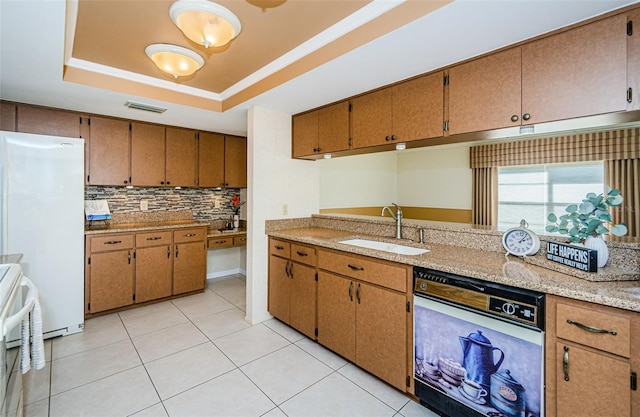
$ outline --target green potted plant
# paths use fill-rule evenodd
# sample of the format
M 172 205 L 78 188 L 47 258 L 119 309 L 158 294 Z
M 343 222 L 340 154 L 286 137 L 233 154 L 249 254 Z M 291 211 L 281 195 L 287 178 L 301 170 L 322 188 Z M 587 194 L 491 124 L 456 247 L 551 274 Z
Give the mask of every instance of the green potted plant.
M 550 213 L 547 218 L 551 225 L 546 226 L 546 231 L 552 233 L 559 233 L 563 235 L 568 235 L 568 240 L 573 243 L 583 243 L 585 247 L 597 250 L 598 256 L 598 267 L 603 267 L 608 259 L 608 248 L 601 236 L 610 233 L 617 236 L 625 235 L 627 231 L 626 223 L 613 224 L 609 208 L 621 206 L 623 199 L 618 189 L 611 189 L 607 194 L 588 193 L 580 204 L 571 204 L 565 208 L 566 214 L 557 217 L 554 213 Z M 606 226 L 610 224 L 610 229 Z

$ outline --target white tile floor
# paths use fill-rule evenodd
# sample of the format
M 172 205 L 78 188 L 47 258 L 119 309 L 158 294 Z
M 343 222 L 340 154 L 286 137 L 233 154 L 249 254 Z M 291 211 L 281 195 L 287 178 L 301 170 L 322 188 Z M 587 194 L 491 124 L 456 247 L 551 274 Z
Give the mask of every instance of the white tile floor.
M 362 416 L 431 417 L 435 415 L 392 388 L 275 319 L 253 326 L 244 321 L 245 286 L 244 275 L 235 275 L 209 282 L 205 293 L 87 320 L 84 332 L 46 341 L 48 363 L 45 368 L 25 375 L 25 417 L 52 416 L 282 416 Z

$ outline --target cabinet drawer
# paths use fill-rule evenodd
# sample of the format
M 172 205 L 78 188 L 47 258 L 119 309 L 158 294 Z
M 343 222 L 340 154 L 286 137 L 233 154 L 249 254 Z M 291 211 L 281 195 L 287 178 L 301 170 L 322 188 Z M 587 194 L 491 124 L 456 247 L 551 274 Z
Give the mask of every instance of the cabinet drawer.
M 207 247 L 213 249 L 232 247 L 234 243 L 234 238 L 232 237 L 219 237 L 215 238 L 209 238 Z
M 330 251 L 320 250 L 318 253 L 318 268 L 323 269 L 351 277 L 402 292 L 406 292 L 407 288 L 407 267 L 394 265 L 373 260 L 369 258 L 352 256 Z
M 558 302 L 557 307 L 557 337 L 565 339 L 608 352 L 624 357 L 630 357 L 630 317 L 607 312 L 592 308 L 580 307 Z M 588 326 L 593 329 L 602 329 L 616 331 L 615 335 L 608 333 L 598 333 L 585 329 L 581 325 Z
M 269 244 L 269 251 L 270 255 L 274 255 L 285 258 L 289 259 L 291 251 L 291 244 L 288 242 L 276 239 L 270 239 Z
M 206 227 L 201 228 L 173 230 L 173 239 L 174 243 L 179 243 L 199 241 L 206 241 L 207 229 Z
M 129 249 L 134 247 L 134 234 L 120 235 L 110 235 L 91 237 L 90 242 L 90 251 L 93 253 L 110 251 L 124 249 Z
M 296 244 L 291 244 L 290 256 L 292 260 L 312 266 L 315 266 L 317 258 L 316 253 L 316 249 L 312 247 Z
M 170 244 L 172 235 L 170 231 L 139 233 L 135 235 L 135 244 L 137 248 L 153 246 Z
M 244 236 L 237 236 L 233 237 L 233 245 L 235 246 L 239 246 L 246 245 L 246 239 L 247 241 L 246 235 Z

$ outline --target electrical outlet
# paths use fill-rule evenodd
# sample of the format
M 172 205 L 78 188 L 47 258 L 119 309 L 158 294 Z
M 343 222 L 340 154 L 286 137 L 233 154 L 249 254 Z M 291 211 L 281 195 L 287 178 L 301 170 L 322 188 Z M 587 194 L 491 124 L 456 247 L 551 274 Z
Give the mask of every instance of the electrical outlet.
M 143 211 L 148 211 L 148 200 L 140 200 L 140 210 Z
M 221 208 L 221 203 L 220 199 L 217 199 L 217 197 L 214 201 L 214 208 L 218 209 Z
M 287 205 L 286 203 L 282 205 L 282 215 L 288 215 L 288 203 Z

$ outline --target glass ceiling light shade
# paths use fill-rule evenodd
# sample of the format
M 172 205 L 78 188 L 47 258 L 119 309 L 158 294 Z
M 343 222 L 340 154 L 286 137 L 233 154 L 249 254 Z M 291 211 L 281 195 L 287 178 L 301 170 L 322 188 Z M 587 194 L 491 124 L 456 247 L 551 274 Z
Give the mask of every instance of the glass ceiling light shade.
M 204 61 L 202 57 L 196 53 L 188 49 L 179 46 L 167 44 L 151 44 L 145 48 L 145 53 L 155 64 L 159 69 L 170 74 L 175 78 L 182 76 L 187 76 L 193 74 L 204 65 Z
M 228 9 L 218 4 L 205 0 L 178 0 L 171 5 L 169 11 L 171 18 L 176 25 L 184 34 L 188 38 L 193 41 L 206 47 L 219 47 L 225 45 L 239 34 L 241 29 L 241 25 L 239 19 Z

